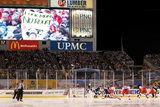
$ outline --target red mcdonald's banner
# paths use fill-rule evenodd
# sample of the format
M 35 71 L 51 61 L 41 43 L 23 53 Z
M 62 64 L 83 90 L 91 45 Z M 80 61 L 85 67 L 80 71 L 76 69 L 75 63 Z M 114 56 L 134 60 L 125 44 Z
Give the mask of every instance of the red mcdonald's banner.
M 48 0 L 0 0 L 0 4 L 15 4 L 26 5 L 30 5 L 28 4 L 33 5 L 42 5 L 47 6 L 48 4 Z
M 39 42 L 37 41 L 18 41 L 12 40 L 14 41 L 9 41 L 9 49 L 12 50 L 32 50 L 39 49 Z

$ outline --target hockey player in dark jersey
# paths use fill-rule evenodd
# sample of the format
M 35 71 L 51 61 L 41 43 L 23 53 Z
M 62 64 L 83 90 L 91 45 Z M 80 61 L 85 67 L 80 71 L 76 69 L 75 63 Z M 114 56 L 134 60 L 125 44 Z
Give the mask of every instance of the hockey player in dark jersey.
M 13 98 L 14 100 L 16 96 L 17 98 L 18 90 L 18 85 L 20 84 L 17 83 L 14 90 L 14 94 Z
M 89 83 L 87 88 L 86 91 L 87 98 L 91 98 L 92 96 L 92 90 L 91 83 Z
M 109 90 L 109 87 L 105 88 L 104 89 L 104 94 L 105 94 L 104 98 L 108 98 L 106 97 L 110 98 L 110 94 L 108 90 Z
M 158 96 L 157 97 L 158 91 L 158 89 L 156 85 L 153 85 L 153 89 L 155 89 L 155 96 L 153 96 L 157 98 Z
M 95 96 L 94 94 L 94 98 L 98 98 L 98 95 L 100 95 L 100 92 L 101 86 L 100 86 L 94 90 Z
M 138 92 L 137 98 L 140 98 L 140 95 L 142 86 L 140 84 L 138 87 L 137 94 Z

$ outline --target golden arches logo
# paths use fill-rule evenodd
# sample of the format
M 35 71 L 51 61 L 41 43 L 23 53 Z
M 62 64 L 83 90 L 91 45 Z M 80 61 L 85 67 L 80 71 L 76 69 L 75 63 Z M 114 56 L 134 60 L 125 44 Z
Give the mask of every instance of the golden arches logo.
M 17 41 L 12 41 L 10 47 L 12 49 L 20 49 L 20 43 Z

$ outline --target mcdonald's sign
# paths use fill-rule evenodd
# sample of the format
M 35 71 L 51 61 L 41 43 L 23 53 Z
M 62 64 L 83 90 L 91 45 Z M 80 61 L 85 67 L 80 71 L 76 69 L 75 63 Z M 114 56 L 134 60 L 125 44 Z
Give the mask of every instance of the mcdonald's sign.
M 10 45 L 10 49 L 15 50 L 20 50 L 20 43 L 17 41 L 12 41 Z
M 39 42 L 37 41 L 9 41 L 9 49 L 12 50 L 30 50 L 39 49 L 39 44 L 38 46 Z

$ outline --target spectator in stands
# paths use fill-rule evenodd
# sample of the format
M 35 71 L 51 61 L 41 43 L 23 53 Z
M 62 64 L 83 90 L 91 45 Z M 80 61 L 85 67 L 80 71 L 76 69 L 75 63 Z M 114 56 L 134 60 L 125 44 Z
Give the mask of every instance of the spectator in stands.
M 64 15 L 62 17 L 62 23 L 60 24 L 60 28 L 61 27 L 65 28 L 66 31 L 69 32 L 69 24 L 68 17 Z
M 15 38 L 17 40 L 23 40 L 22 35 L 21 25 L 19 23 L 19 26 L 18 24 L 16 28 L 13 32 L 14 35 L 13 40 Z
M 3 12 L 2 14 L 1 21 L 3 24 L 7 26 L 9 23 L 8 16 L 9 18 L 9 13 L 7 12 Z
M 5 24 L 2 23 L 4 22 L 0 22 L 0 39 L 2 39 L 6 36 L 7 32 L 7 28 Z
M 52 9 L 51 12 L 52 15 L 53 13 L 53 20 L 56 21 L 59 25 L 62 21 L 62 19 L 58 14 L 57 16 L 56 10 Z
M 56 31 L 57 32 L 50 35 L 50 40 L 55 40 L 62 41 L 66 41 L 70 38 L 68 38 L 68 33 L 64 28 L 60 28 Z
M 59 65 L 60 67 L 66 70 L 71 70 L 71 64 L 75 65 L 75 69 L 85 68 L 100 69 L 104 70 L 105 69 L 111 69 L 111 68 L 117 71 L 127 70 L 128 69 L 126 64 L 128 61 L 132 61 L 126 53 L 122 52 L 109 51 L 103 52 L 93 52 L 71 51 L 57 51 L 52 52 L 46 49 L 41 49 L 43 50 L 38 50 L 18 51 L 2 51 L 1 50 L 0 55 L 4 57 L 5 61 L 4 59 L 5 65 L 3 66 L 10 70 L 10 77 L 15 78 L 16 76 L 15 71 L 17 70 L 15 69 L 20 69 L 23 71 L 27 71 L 29 78 L 35 78 L 35 74 L 38 68 L 39 69 L 40 69 L 39 75 L 41 75 L 41 78 L 44 79 L 45 77 L 46 72 L 50 73 L 49 78 L 53 78 L 55 75 L 54 71 L 59 69 Z M 3 75 L 2 73 L 2 78 L 5 77 L 5 72 Z

